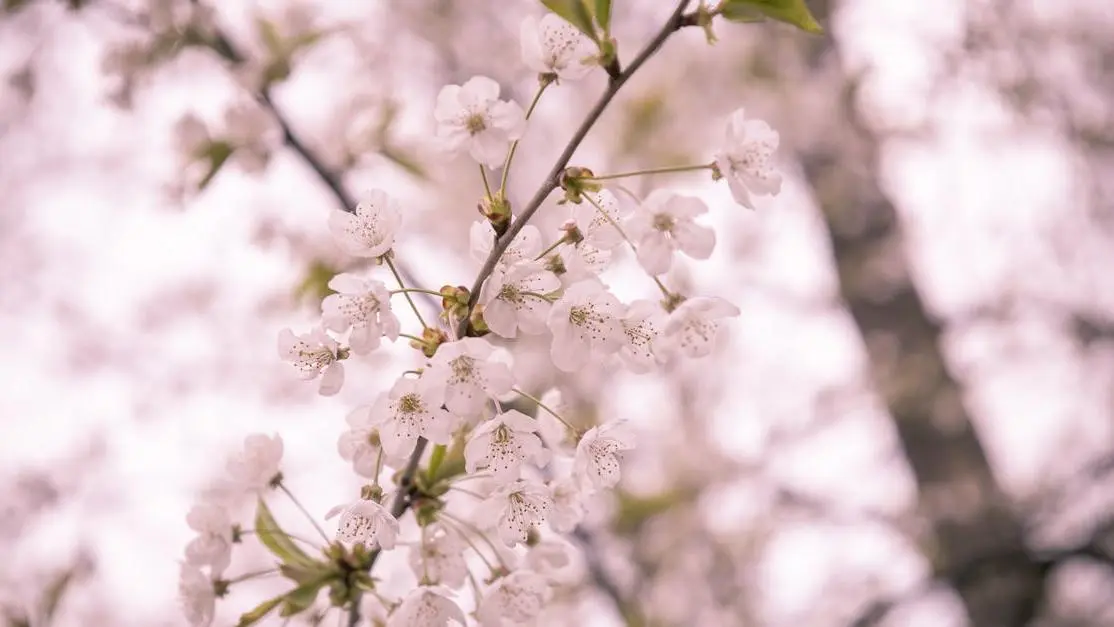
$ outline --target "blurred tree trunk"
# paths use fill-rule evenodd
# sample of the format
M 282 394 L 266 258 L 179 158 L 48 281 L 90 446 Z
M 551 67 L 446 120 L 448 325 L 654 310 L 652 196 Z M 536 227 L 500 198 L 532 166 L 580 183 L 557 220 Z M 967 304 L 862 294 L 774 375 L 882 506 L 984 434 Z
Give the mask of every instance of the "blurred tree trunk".
M 801 148 L 800 159 L 825 221 L 838 274 L 841 295 L 863 338 L 876 391 L 887 407 L 919 491 L 919 514 L 931 524 L 932 538 L 925 549 L 937 577 L 956 588 L 974 626 L 1021 626 L 1034 619 L 1042 594 L 1045 570 L 1026 550 L 1022 524 L 996 480 L 963 402 L 962 388 L 950 372 L 941 351 L 941 323 L 927 311 L 913 279 L 905 252 L 899 219 L 892 202 L 880 186 L 878 172 L 879 140 L 857 115 L 854 102 L 855 78 L 845 75 L 846 92 L 832 108 L 831 131 Z M 818 70 L 840 64 L 836 41 L 814 39 L 809 56 Z M 810 2 L 818 14 L 828 18 L 832 2 Z

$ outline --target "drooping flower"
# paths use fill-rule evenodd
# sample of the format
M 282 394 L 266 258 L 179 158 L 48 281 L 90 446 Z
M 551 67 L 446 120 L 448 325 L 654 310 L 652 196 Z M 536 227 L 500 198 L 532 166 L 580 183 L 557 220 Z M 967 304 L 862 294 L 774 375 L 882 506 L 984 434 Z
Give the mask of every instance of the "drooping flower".
M 371 408 L 364 406 L 354 410 L 347 415 L 345 419 L 350 429 L 342 433 L 338 441 L 338 453 L 343 459 L 352 463 L 354 471 L 359 475 L 370 479 L 376 476 L 377 467 L 380 462 L 381 447 L 378 426 L 372 421 Z
M 424 580 L 456 589 L 464 585 L 468 571 L 465 557 L 466 543 L 457 535 L 438 525 L 426 527 L 421 545 L 411 548 L 409 559 L 411 568 L 420 581 Z
M 464 338 L 458 341 L 441 344 L 432 361 L 432 366 L 424 376 L 444 382 L 446 391 L 445 400 L 446 407 L 455 414 L 462 417 L 476 416 L 481 412 L 488 399 L 508 393 L 514 387 L 514 378 L 507 364 L 490 359 L 494 349 L 487 341 L 477 338 Z
M 213 503 L 199 503 L 192 507 L 185 518 L 188 526 L 199 534 L 184 548 L 187 562 L 196 566 L 209 566 L 213 575 L 218 576 L 229 566 L 231 559 L 233 525 L 228 512 L 225 508 Z
M 392 248 L 398 230 L 401 224 L 401 214 L 396 200 L 380 190 L 372 190 L 357 206 L 352 213 L 336 209 L 330 215 L 328 221 L 329 229 L 340 247 L 348 254 L 359 257 L 380 257 Z
M 436 444 L 447 444 L 456 423 L 452 415 L 442 407 L 445 395 L 445 386 L 433 377 L 423 377 L 416 379 L 400 377 L 389 392 L 380 396 L 371 411 L 371 420 L 378 424 L 382 443 L 386 451 L 393 455 L 404 455 L 412 448 L 418 437 L 423 437 Z
M 397 608 L 391 613 L 387 622 L 387 627 L 445 627 L 451 620 L 465 626 L 466 620 L 463 611 L 451 598 L 452 593 L 442 586 L 420 586 L 410 592 Z
M 534 259 L 542 250 L 541 234 L 537 227 L 528 224 L 524 226 L 498 260 L 498 264 L 504 267 L 508 267 L 520 261 L 529 261 Z M 493 249 L 496 236 L 494 228 L 488 220 L 473 222 L 470 228 L 470 250 L 473 258 L 481 262 L 485 261 Z
M 551 590 L 547 578 L 535 572 L 527 570 L 518 570 L 495 581 L 485 593 L 477 608 L 476 615 L 483 627 L 500 627 L 507 624 L 514 625 L 526 624 L 536 619 L 550 598 Z
M 550 310 L 547 323 L 553 334 L 551 357 L 555 366 L 563 371 L 572 372 L 588 363 L 595 356 L 606 355 L 616 352 L 622 344 L 624 336 L 620 318 L 623 314 L 623 305 L 599 280 L 589 279 L 569 287 Z
M 437 134 L 446 150 L 453 152 L 467 151 L 478 162 L 492 168 L 500 166 L 511 142 L 520 138 L 524 132 L 526 123 L 525 114 L 521 107 L 514 102 L 499 100 L 500 87 L 496 81 L 484 76 L 475 76 L 461 86 L 451 85 L 443 87 L 438 96 L 434 114 L 437 124 Z
M 577 80 L 584 77 L 592 68 L 592 62 L 595 51 L 592 42 L 568 22 L 554 14 L 548 13 L 540 19 L 530 15 L 523 20 L 521 28 L 521 45 L 523 62 L 531 70 L 544 75 L 554 75 L 560 80 Z
M 551 305 L 547 295 L 561 288 L 561 283 L 553 273 L 546 270 L 540 261 L 522 261 L 505 268 L 496 268 L 483 286 L 480 301 L 484 306 L 484 319 L 491 331 L 504 338 L 515 338 L 518 330 L 528 334 L 538 334 L 544 332 L 546 325 L 546 317 Z
M 596 489 L 613 487 L 619 481 L 621 452 L 634 448 L 634 437 L 625 421 L 617 421 L 594 427 L 586 432 L 578 444 L 574 460 L 574 471 L 583 489 Z
M 586 508 L 584 502 L 585 495 L 579 484 L 573 477 L 569 476 L 559 480 L 551 481 L 550 486 L 554 505 L 549 518 L 550 528 L 559 533 L 570 533 L 580 524 L 586 513 Z
M 480 469 L 490 471 L 497 483 L 508 483 L 519 479 L 522 464 L 528 460 L 540 467 L 548 463 L 551 455 L 537 435 L 538 425 L 535 420 L 516 410 L 509 410 L 481 424 L 473 433 L 464 450 L 467 472 L 473 473 Z
M 699 358 L 710 354 L 719 335 L 720 319 L 739 315 L 740 311 L 736 306 L 719 297 L 693 297 L 685 300 L 670 314 L 659 338 L 654 342 L 653 350 L 664 358 L 669 358 L 677 352 L 691 358 Z
M 779 144 L 779 135 L 763 120 L 747 119 L 741 107 L 732 114 L 727 126 L 724 146 L 715 156 L 715 163 L 719 172 L 727 181 L 734 199 L 743 206 L 754 209 L 751 195 L 777 195 L 780 191 L 782 178 L 771 166 L 770 161 Z
M 279 468 L 284 448 L 281 435 L 268 436 L 261 434 L 251 434 L 245 438 L 243 451 L 233 456 L 227 463 L 227 470 L 234 484 L 243 490 L 255 492 L 260 492 L 270 487 L 273 481 L 280 476 Z
M 624 238 L 620 225 L 628 210 L 626 203 L 621 203 L 615 195 L 606 188 L 598 192 L 587 192 L 582 202 L 572 205 L 572 218 L 584 241 L 596 248 L 609 251 L 624 242 Z
M 291 363 L 299 372 L 299 376 L 306 381 L 320 376 L 319 393 L 324 396 L 335 395 L 343 385 L 344 377 L 343 365 L 339 360 L 339 345 L 322 328 L 316 328 L 305 334 L 296 336 L 290 329 L 283 329 L 278 336 L 277 348 L 280 358 Z
M 208 627 L 213 621 L 215 610 L 215 593 L 213 581 L 196 566 L 183 562 L 180 566 L 179 588 L 178 588 L 179 602 L 185 618 L 193 627 Z
M 666 317 L 663 309 L 654 301 L 643 299 L 632 302 L 628 307 L 621 321 L 625 340 L 620 349 L 619 356 L 631 371 L 639 374 L 651 371 L 663 361 L 653 351 L 654 343 L 660 335 L 664 326 Z
M 340 514 L 336 540 L 347 543 L 362 544 L 371 549 L 375 544 L 384 550 L 394 549 L 399 531 L 399 522 L 389 511 L 380 504 L 372 500 L 360 499 L 351 503 L 334 507 L 326 515 L 326 519 L 330 519 Z
M 529 532 L 545 521 L 553 506 L 553 500 L 547 488 L 543 484 L 521 480 L 499 487 L 484 501 L 480 516 L 496 526 L 498 537 L 508 546 L 526 542 Z
M 366 354 L 378 348 L 381 337 L 386 337 L 392 341 L 396 340 L 400 331 L 400 324 L 390 305 L 390 295 L 385 285 L 379 281 L 364 279 L 352 274 L 344 273 L 335 276 L 328 282 L 328 287 L 336 292 L 325 297 L 322 302 L 322 321 L 327 328 L 340 333 L 353 329 L 348 341 L 356 354 Z
M 626 221 L 625 229 L 637 251 L 638 260 L 646 271 L 653 275 L 663 274 L 671 268 L 674 251 L 678 250 L 695 259 L 707 259 L 711 255 L 716 239 L 713 229 L 695 223 L 694 218 L 707 212 L 707 205 L 698 198 L 679 195 L 663 190 L 654 190 Z

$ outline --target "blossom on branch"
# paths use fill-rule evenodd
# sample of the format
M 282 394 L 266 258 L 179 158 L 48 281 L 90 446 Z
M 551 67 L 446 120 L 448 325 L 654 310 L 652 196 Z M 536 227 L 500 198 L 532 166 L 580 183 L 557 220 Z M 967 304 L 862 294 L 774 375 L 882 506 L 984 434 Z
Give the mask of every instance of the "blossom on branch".
M 741 205 L 754 210 L 751 195 L 776 195 L 781 191 L 782 176 L 773 170 L 770 161 L 779 144 L 779 135 L 765 121 L 745 118 L 744 110 L 740 108 L 733 113 L 727 125 L 724 147 L 715 155 L 715 164 L 720 175 L 726 178 L 733 197 Z
M 594 44 L 570 23 L 555 14 L 548 13 L 539 19 L 531 15 L 524 19 L 520 28 L 522 58 L 525 65 L 531 70 L 543 75 L 552 75 L 561 80 L 577 80 L 582 78 L 592 69 L 596 51 Z
M 215 612 L 215 593 L 213 581 L 196 566 L 186 563 L 181 563 L 180 570 L 178 592 L 180 605 L 184 615 L 189 624 L 195 627 L 206 627 L 212 623 Z
M 599 280 L 589 279 L 569 287 L 551 309 L 548 318 L 548 325 L 553 334 L 551 357 L 555 366 L 563 371 L 570 372 L 582 367 L 594 357 L 610 354 L 618 351 L 623 342 L 623 330 L 620 319 L 623 313 L 623 305 Z
M 482 505 L 480 516 L 496 527 L 498 537 L 509 547 L 526 542 L 530 531 L 545 521 L 553 506 L 553 500 L 549 491 L 544 485 L 520 479 L 512 483 L 500 487 L 487 498 Z
M 226 467 L 232 481 L 237 487 L 249 492 L 261 492 L 270 487 L 274 481 L 280 477 L 279 467 L 284 450 L 283 441 L 280 435 L 268 436 L 259 433 L 247 436 L 244 441 L 244 449 L 229 460 Z
M 378 348 L 381 337 L 386 337 L 392 341 L 396 340 L 400 331 L 400 323 L 390 306 L 390 295 L 384 283 L 373 280 L 366 280 L 351 274 L 343 273 L 335 276 L 328 282 L 328 287 L 336 292 L 325 297 L 322 302 L 322 322 L 328 328 L 339 333 L 352 329 L 349 340 L 353 353 L 366 354 Z
M 534 260 L 542 250 L 541 232 L 534 225 L 525 225 L 500 257 L 497 263 L 503 267 L 508 267 L 518 262 Z M 485 261 L 490 254 L 494 247 L 496 236 L 495 229 L 488 220 L 475 221 L 470 228 L 470 251 L 474 260 L 481 262 Z
M 438 96 L 434 114 L 437 124 L 437 135 L 446 151 L 453 152 L 468 151 L 472 158 L 482 164 L 492 168 L 500 167 L 512 141 L 520 138 L 525 131 L 526 121 L 524 110 L 515 102 L 499 100 L 500 86 L 494 79 L 483 76 L 475 76 L 461 86 L 451 85 L 443 87 Z
M 364 200 L 360 202 L 352 213 L 338 209 L 329 214 L 328 223 L 330 231 L 340 247 L 348 254 L 359 257 L 379 257 L 390 251 L 401 223 L 401 214 L 396 200 L 380 190 L 371 190 Z
M 577 446 L 574 462 L 575 473 L 583 489 L 611 488 L 618 483 L 620 476 L 620 465 L 621 451 L 634 449 L 634 435 L 625 421 L 617 421 L 594 427 L 584 434 Z
M 497 483 L 508 483 L 519 479 L 522 464 L 530 460 L 538 467 L 544 466 L 549 462 L 550 452 L 545 448 L 537 434 L 538 428 L 537 421 L 516 410 L 509 410 L 481 424 L 473 433 L 464 450 L 467 472 L 474 473 L 481 468 L 490 472 Z
M 639 262 L 648 273 L 658 276 L 670 270 L 674 251 L 680 251 L 692 258 L 701 260 L 709 258 L 715 245 L 715 233 L 711 228 L 696 224 L 694 218 L 707 212 L 707 205 L 698 198 L 679 195 L 663 190 L 654 190 L 625 222 L 626 231 L 636 249 Z
M 562 284 L 553 273 L 545 269 L 540 261 L 522 261 L 505 268 L 496 267 L 481 289 L 480 301 L 484 306 L 484 319 L 491 331 L 504 338 L 515 338 L 518 330 L 528 334 L 540 334 L 546 329 L 546 317 L 551 305 L 548 295 L 560 288 Z
M 201 503 L 194 506 L 187 515 L 186 520 L 188 526 L 199 534 L 185 548 L 186 559 L 189 564 L 197 566 L 209 566 L 214 576 L 221 573 L 231 564 L 232 536 L 233 526 L 228 512 L 224 507 L 211 503 Z
M 446 390 L 445 403 L 448 410 L 459 416 L 464 417 L 479 415 L 489 398 L 496 398 L 511 391 L 514 385 L 514 378 L 507 364 L 490 359 L 494 350 L 487 341 L 477 338 L 465 338 L 440 345 L 432 361 L 432 366 L 423 376 L 443 382 Z
M 630 304 L 621 320 L 624 336 L 624 341 L 618 353 L 623 362 L 632 372 L 640 374 L 651 371 L 663 361 L 653 350 L 654 344 L 661 334 L 666 318 L 665 313 L 658 303 L 647 299 L 639 299 Z
M 384 550 L 394 549 L 399 531 L 399 521 L 380 504 L 372 500 L 361 499 L 349 504 L 336 506 L 325 515 L 327 520 L 340 514 L 337 533 L 338 541 L 363 545 L 369 548 L 377 545 Z
M 420 586 L 409 593 L 401 603 L 390 615 L 387 622 L 387 627 L 445 627 L 451 620 L 465 626 L 466 619 L 462 610 L 451 598 L 451 591 L 441 586 Z
M 468 572 L 465 556 L 466 544 L 458 535 L 439 525 L 427 527 L 420 544 L 411 548 L 409 556 L 409 562 L 412 570 L 419 579 L 442 585 L 455 589 L 464 585 Z
M 668 359 L 678 352 L 687 357 L 700 358 L 710 354 L 719 335 L 721 318 L 739 316 L 740 311 L 736 306 L 719 297 L 693 297 L 685 300 L 670 314 L 660 337 L 653 347 L 656 354 Z
M 339 345 L 322 328 L 316 328 L 306 334 L 296 335 L 289 329 L 283 329 L 279 334 L 277 347 L 281 358 L 291 363 L 299 372 L 300 378 L 308 380 L 321 376 L 319 393 L 324 396 L 335 395 L 343 385 L 344 377 L 344 368 L 340 362 Z
M 338 452 L 342 459 L 351 462 L 354 470 L 359 475 L 370 479 L 376 476 L 382 452 L 378 427 L 372 419 L 371 408 L 364 406 L 356 409 L 347 415 L 346 419 L 349 429 L 341 434 L 337 444 Z
M 624 237 L 619 225 L 628 211 L 627 205 L 623 203 L 609 190 L 604 189 L 598 192 L 586 192 L 581 203 L 572 205 L 572 218 L 584 241 L 595 248 L 610 250 L 623 243 Z
M 505 624 L 516 625 L 527 624 L 535 620 L 551 597 L 551 590 L 547 578 L 535 572 L 527 570 L 518 570 L 495 581 L 480 600 L 475 614 L 483 627 L 500 627 Z
M 388 393 L 382 394 L 371 410 L 371 418 L 379 427 L 382 444 L 387 452 L 396 456 L 407 456 L 419 437 L 423 437 L 436 444 L 448 443 L 456 421 L 452 415 L 442 407 L 445 395 L 445 385 L 431 377 L 423 377 L 416 379 L 400 377 Z

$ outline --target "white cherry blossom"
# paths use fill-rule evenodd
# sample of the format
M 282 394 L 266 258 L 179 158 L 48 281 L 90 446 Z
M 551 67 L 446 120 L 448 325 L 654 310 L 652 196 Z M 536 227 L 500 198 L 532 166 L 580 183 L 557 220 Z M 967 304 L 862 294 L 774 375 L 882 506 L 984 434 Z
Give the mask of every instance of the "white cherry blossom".
M 634 437 L 628 425 L 622 420 L 595 427 L 586 432 L 578 444 L 574 460 L 574 471 L 583 489 L 612 488 L 619 481 L 621 452 L 634 448 Z
M 243 490 L 260 492 L 271 486 L 272 482 L 280 476 L 279 466 L 282 458 L 284 448 L 282 438 L 278 434 L 271 436 L 260 434 L 251 434 L 245 438 L 243 451 L 233 456 L 227 463 L 227 470 L 234 484 Z
M 624 342 L 619 352 L 620 357 L 629 370 L 639 374 L 649 372 L 663 361 L 653 350 L 654 343 L 660 335 L 665 324 L 666 316 L 664 311 L 658 303 L 647 299 L 641 299 L 630 303 L 621 322 L 624 334 Z
M 184 616 L 189 624 L 195 627 L 208 627 L 213 621 L 215 610 L 215 592 L 212 580 L 207 576 L 196 566 L 186 563 L 181 563 L 178 591 L 180 605 Z
M 328 225 L 331 232 L 340 247 L 348 254 L 359 257 L 379 257 L 387 253 L 393 246 L 397 232 L 401 224 L 401 214 L 397 201 L 381 190 L 371 190 L 352 213 L 336 209 L 329 216 Z
M 385 551 L 395 548 L 400 523 L 386 508 L 372 500 L 360 499 L 349 504 L 335 506 L 326 515 L 327 520 L 340 515 L 337 533 L 337 540 L 345 543 L 362 544 L 369 548 L 377 545 Z
M 542 484 L 523 480 L 519 480 L 497 488 L 483 503 L 479 515 L 488 523 L 493 523 L 497 530 L 497 534 L 501 541 L 510 547 L 526 542 L 529 532 L 545 521 L 553 506 L 553 501 L 548 489 Z
M 538 573 L 527 570 L 518 570 L 495 581 L 485 593 L 477 608 L 476 615 L 483 627 L 500 627 L 507 624 L 514 625 L 526 624 L 536 619 L 552 595 L 548 579 Z
M 745 118 L 744 110 L 740 108 L 731 115 L 726 130 L 725 145 L 715 156 L 715 164 L 721 175 L 726 178 L 733 197 L 740 205 L 754 209 L 751 195 L 777 195 L 781 190 L 782 176 L 773 170 L 770 161 L 779 144 L 779 135 L 765 121 Z
M 592 279 L 575 284 L 567 289 L 549 312 L 548 325 L 553 334 L 551 357 L 556 367 L 567 372 L 572 372 L 588 363 L 595 356 L 606 355 L 618 351 L 624 338 L 622 325 L 620 321 L 624 308 L 617 298 L 598 280 Z
M 552 540 L 546 540 L 540 541 L 528 549 L 523 561 L 523 567 L 543 575 L 551 580 L 562 581 L 567 580 L 574 570 L 576 549 L 564 541 Z
M 445 385 L 434 377 L 423 377 L 417 379 L 400 377 L 388 393 L 382 395 L 372 408 L 371 418 L 379 427 L 382 444 L 387 452 L 393 455 L 406 455 L 420 436 L 436 444 L 448 443 L 455 424 L 454 417 L 442 407 L 445 395 Z
M 570 476 L 551 482 L 550 487 L 553 500 L 553 508 L 548 521 L 551 528 L 558 533 L 571 533 L 587 514 L 584 501 L 586 496 L 575 478 Z
M 551 305 L 546 296 L 561 288 L 561 282 L 553 273 L 546 270 L 540 261 L 522 261 L 505 268 L 496 267 L 483 286 L 480 301 L 484 306 L 484 319 L 491 331 L 504 338 L 516 338 L 518 329 L 527 334 L 538 334 L 544 332 L 546 327 L 546 317 Z
M 527 68 L 540 74 L 551 74 L 562 80 L 577 80 L 584 77 L 592 68 L 592 62 L 596 52 L 594 44 L 578 30 L 566 21 L 555 14 L 548 13 L 540 19 L 530 15 L 524 19 L 521 26 L 521 48 L 523 61 Z
M 445 627 L 451 620 L 465 626 L 466 620 L 464 613 L 451 597 L 452 593 L 442 586 L 420 586 L 410 592 L 397 608 L 390 615 L 387 622 L 387 627 Z
M 566 243 L 559 246 L 544 258 L 545 267 L 557 275 L 563 286 L 567 287 L 584 280 L 598 277 L 609 265 L 612 257 L 611 251 L 599 249 L 584 242 L 577 244 Z
M 356 409 L 347 415 L 346 419 L 349 429 L 342 433 L 338 441 L 338 452 L 341 458 L 352 463 L 354 471 L 358 474 L 369 479 L 375 477 L 381 454 L 380 437 L 378 427 L 373 421 L 370 407 L 364 406 Z
M 678 250 L 695 259 L 708 259 L 712 253 L 716 239 L 713 229 L 695 223 L 694 218 L 707 212 L 707 205 L 698 198 L 674 194 L 664 190 L 654 190 L 626 221 L 625 229 L 636 249 L 639 262 L 647 272 L 653 275 L 663 274 L 671 268 L 674 251 Z
M 222 506 L 212 503 L 198 503 L 187 513 L 186 520 L 188 526 L 199 535 L 189 542 L 184 550 L 187 562 L 196 566 L 210 566 L 212 574 L 219 575 L 229 566 L 231 559 L 233 525 L 228 511 Z
M 739 315 L 740 311 L 736 306 L 719 297 L 693 297 L 685 300 L 670 314 L 661 335 L 654 344 L 654 351 L 666 359 L 678 352 L 690 358 L 699 358 L 710 354 L 718 337 L 720 328 L 720 319 Z
M 322 328 L 316 328 L 303 335 L 297 335 L 287 328 L 279 332 L 277 347 L 280 358 L 291 363 L 298 371 L 301 379 L 310 380 L 320 376 L 319 393 L 324 396 L 336 395 L 344 383 L 344 369 L 339 360 L 339 345 Z
M 381 337 L 386 337 L 392 341 L 396 340 L 400 331 L 400 323 L 390 306 L 390 295 L 385 285 L 380 281 L 364 279 L 352 274 L 343 273 L 335 276 L 328 282 L 328 287 L 336 292 L 325 297 L 322 302 L 322 322 L 328 328 L 339 333 L 352 329 L 349 339 L 352 351 L 357 354 L 366 354 L 378 348 Z
M 467 545 L 457 534 L 450 532 L 439 525 L 433 525 L 425 529 L 422 543 L 410 549 L 409 560 L 411 568 L 419 580 L 426 580 L 455 589 L 464 585 L 468 572 L 465 556 Z
M 586 192 L 581 203 L 572 205 L 572 219 L 583 237 L 583 241 L 596 248 L 610 250 L 623 243 L 625 238 L 619 226 L 628 211 L 627 205 L 623 203 L 609 190 L 605 189 L 598 192 Z
M 523 462 L 530 461 L 540 468 L 548 463 L 551 455 L 537 435 L 538 425 L 537 421 L 516 410 L 509 410 L 481 424 L 473 433 L 464 450 L 467 472 L 474 473 L 481 468 L 487 470 L 499 484 L 518 480 Z
M 467 417 L 479 415 L 488 399 L 508 393 L 514 387 L 514 378 L 508 365 L 491 359 L 494 350 L 487 341 L 477 338 L 464 338 L 460 340 L 440 345 L 432 361 L 432 366 L 423 376 L 443 382 L 446 390 L 445 403 L 448 410 L 461 417 Z
M 524 132 L 526 124 L 525 114 L 522 108 L 514 102 L 499 100 L 500 86 L 494 79 L 483 76 L 475 76 L 461 86 L 451 85 L 443 87 L 438 96 L 434 114 L 437 124 L 437 134 L 445 150 L 452 152 L 468 151 L 474 160 L 489 167 L 495 168 L 501 165 L 511 142 L 520 138 Z
M 542 250 L 542 243 L 541 234 L 537 227 L 527 224 L 521 230 L 501 256 L 498 263 L 505 268 L 518 262 L 534 260 Z M 480 262 L 485 261 L 493 249 L 495 240 L 495 229 L 488 220 L 475 221 L 470 228 L 470 251 L 473 258 Z

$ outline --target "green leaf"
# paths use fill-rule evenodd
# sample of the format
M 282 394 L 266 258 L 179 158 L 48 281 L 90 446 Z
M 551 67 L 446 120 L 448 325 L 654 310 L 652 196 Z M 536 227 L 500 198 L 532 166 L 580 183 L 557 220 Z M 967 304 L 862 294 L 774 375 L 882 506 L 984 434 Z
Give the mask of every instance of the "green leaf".
M 721 8 L 721 14 L 727 19 L 734 21 L 749 22 L 756 21 L 757 14 L 796 26 L 808 32 L 816 34 L 823 34 L 824 30 L 811 13 L 804 0 L 727 0 Z
M 250 611 L 241 615 L 236 627 L 247 627 L 256 623 L 262 619 L 283 601 L 284 596 L 279 596 L 262 602 Z
M 593 18 L 583 0 L 540 0 L 550 10 L 567 21 L 598 44 L 599 38 L 593 23 Z
M 292 616 L 306 610 L 313 605 L 321 589 L 330 582 L 333 577 L 321 578 L 305 583 L 294 589 L 284 595 L 282 607 L 279 614 L 284 617 Z
M 310 568 L 319 564 L 303 551 L 280 527 L 262 498 L 258 502 L 255 523 L 255 532 L 261 543 L 285 564 Z
M 594 13 L 596 22 L 602 29 L 605 34 L 610 33 L 610 25 L 612 0 L 595 0 L 594 7 Z

